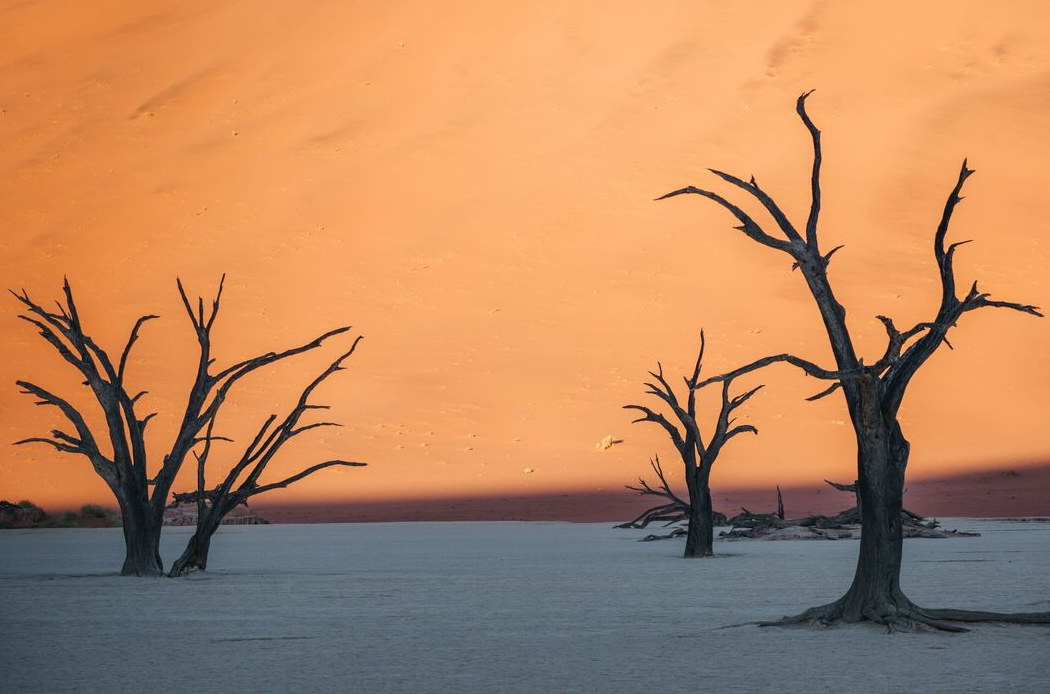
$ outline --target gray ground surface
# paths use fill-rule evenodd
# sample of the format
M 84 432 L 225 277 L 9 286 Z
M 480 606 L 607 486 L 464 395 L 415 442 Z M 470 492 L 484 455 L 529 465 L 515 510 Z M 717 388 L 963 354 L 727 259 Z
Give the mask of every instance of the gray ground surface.
M 978 625 L 968 634 L 921 633 L 888 635 L 876 627 L 773 629 L 724 626 L 791 613 L 836 598 L 851 581 L 857 541 L 715 543 L 720 556 L 709 560 L 681 560 L 681 541 L 632 542 L 646 532 L 611 530 L 608 525 L 545 523 L 397 523 L 391 524 L 226 527 L 213 541 L 212 572 L 187 579 L 129 579 L 112 574 L 123 558 L 120 530 L 0 531 L 0 692 L 147 692 L 169 690 L 260 692 L 692 692 L 1050 692 L 1050 627 Z M 1025 611 L 1050 609 L 1050 524 L 958 520 L 945 525 L 984 533 L 980 538 L 906 541 L 903 583 L 913 600 L 926 605 Z M 183 546 L 189 529 L 167 528 L 163 553 L 169 563 Z

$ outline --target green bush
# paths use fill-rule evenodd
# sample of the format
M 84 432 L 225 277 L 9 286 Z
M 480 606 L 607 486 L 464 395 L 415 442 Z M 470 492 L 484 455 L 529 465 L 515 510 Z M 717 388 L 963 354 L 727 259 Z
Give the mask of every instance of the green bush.
M 28 500 L 20 500 L 17 505 L 22 508 L 28 510 L 42 510 L 36 504 Z

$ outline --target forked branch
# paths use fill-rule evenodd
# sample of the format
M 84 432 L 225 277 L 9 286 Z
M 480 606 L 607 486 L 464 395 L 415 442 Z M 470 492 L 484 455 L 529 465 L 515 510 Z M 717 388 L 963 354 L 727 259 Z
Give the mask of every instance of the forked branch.
M 961 298 L 957 295 L 954 259 L 957 248 L 971 241 L 967 240 L 945 245 L 954 211 L 963 198 L 961 194 L 966 181 L 974 172 L 964 159 L 955 183 L 946 201 L 934 237 L 934 253 L 938 268 L 942 291 L 941 301 L 935 319 L 920 324 L 901 336 L 900 344 L 920 332 L 925 333 L 891 360 L 879 386 L 884 399 L 884 408 L 889 415 L 896 415 L 906 389 L 915 373 L 943 343 L 948 345 L 947 334 L 963 313 L 981 308 L 1004 308 L 1039 317 L 1044 316 L 1038 306 L 992 299 L 989 294 L 980 292 L 975 280 L 965 296 Z M 889 322 L 886 327 L 891 337 L 886 356 L 891 358 L 895 335 Z
M 765 232 L 757 222 L 739 207 L 733 204 L 723 197 L 713 192 L 692 186 L 688 186 L 655 198 L 659 201 L 685 194 L 693 194 L 702 196 L 711 200 L 730 212 L 741 224 L 735 228 L 753 240 L 768 247 L 792 254 L 792 247 L 790 243 L 776 238 Z
M 639 486 L 626 485 L 627 489 L 637 492 L 642 495 L 655 496 L 661 498 L 665 501 L 648 509 L 632 521 L 618 525 L 617 528 L 627 528 L 642 529 L 655 522 L 661 522 L 668 525 L 687 519 L 690 507 L 689 503 L 679 497 L 672 491 L 663 471 L 658 455 L 650 459 L 650 464 L 659 481 L 658 486 L 654 488 L 646 482 L 644 478 L 639 477 Z

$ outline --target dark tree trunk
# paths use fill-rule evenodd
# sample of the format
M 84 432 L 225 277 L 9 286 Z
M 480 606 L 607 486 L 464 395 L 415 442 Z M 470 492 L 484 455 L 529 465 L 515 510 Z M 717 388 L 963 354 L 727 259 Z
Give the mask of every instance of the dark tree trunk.
M 169 576 L 174 577 L 183 576 L 194 571 L 206 571 L 211 537 L 214 533 L 214 529 L 198 529 L 191 538 L 182 554 L 172 566 Z
M 830 605 L 814 609 L 807 617 L 825 622 L 840 620 L 854 622 L 866 619 L 891 626 L 917 619 L 916 608 L 901 591 L 899 580 L 902 561 L 903 535 L 902 517 L 904 482 L 910 447 L 896 421 L 887 422 L 880 404 L 877 382 L 872 378 L 862 378 L 844 390 L 856 433 L 858 449 L 858 477 L 856 488 L 861 524 L 861 536 L 858 560 L 853 581 L 846 594 Z
M 206 505 L 200 509 L 204 513 L 199 513 L 197 526 L 184 551 L 172 566 L 168 576 L 177 577 L 198 571 L 206 571 L 211 538 L 218 529 L 223 518 L 236 504 L 226 504 L 222 506 Z
M 690 509 L 684 558 L 693 558 L 713 556 L 713 509 L 709 485 L 701 481 L 697 481 L 695 490 L 690 489 Z
M 122 515 L 122 524 L 126 547 L 126 557 L 121 572 L 123 576 L 163 576 L 163 565 L 159 550 L 161 524 L 154 519 L 148 508 L 144 508 L 139 504 L 125 502 L 120 504 Z
M 881 622 L 895 619 L 900 610 L 910 608 L 910 603 L 900 589 L 899 580 L 901 568 L 903 535 L 902 520 L 904 469 L 908 460 L 894 455 L 897 446 L 883 444 L 893 438 L 884 432 L 866 432 L 868 440 L 861 442 L 858 464 L 859 475 L 857 491 L 860 500 L 861 532 L 859 556 L 853 583 L 841 600 L 842 616 L 848 621 L 859 621 L 866 618 Z
M 858 426 L 858 470 L 857 493 L 860 499 L 861 533 L 859 556 L 853 581 L 847 592 L 833 603 L 811 609 L 799 615 L 767 624 L 814 622 L 829 624 L 835 621 L 857 622 L 867 620 L 886 625 L 890 630 L 919 624 L 950 631 L 966 630 L 942 620 L 964 621 L 976 614 L 965 611 L 929 610 L 913 604 L 901 589 L 899 582 L 902 562 L 904 475 L 910 448 L 895 421 L 891 427 L 873 430 Z M 1002 621 L 1046 621 L 1046 613 L 1013 615 L 999 614 L 994 617 Z

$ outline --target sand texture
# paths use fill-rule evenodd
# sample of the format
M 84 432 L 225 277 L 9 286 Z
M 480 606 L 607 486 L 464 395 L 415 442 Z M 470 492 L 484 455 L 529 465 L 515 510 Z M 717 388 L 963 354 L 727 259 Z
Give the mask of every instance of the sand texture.
M 553 2 L 284 2 L 249 0 L 0 1 L 0 278 L 44 300 L 56 297 L 64 274 L 74 283 L 91 336 L 118 353 L 136 316 L 155 312 L 129 365 L 129 387 L 149 390 L 151 449 L 158 457 L 169 442 L 193 367 L 195 341 L 173 286 L 178 273 L 194 293 L 211 294 L 222 271 L 230 274 L 216 338 L 219 365 L 306 340 L 325 329 L 350 323 L 367 336 L 350 368 L 318 393 L 346 428 L 303 439 L 268 471 L 277 480 L 304 463 L 335 457 L 371 461 L 372 468 L 321 475 L 279 495 L 286 503 L 596 491 L 629 482 L 666 443 L 659 429 L 633 425 L 619 406 L 641 398 L 641 381 L 659 358 L 671 376 L 690 366 L 701 326 L 707 328 L 710 372 L 786 349 L 826 364 L 829 354 L 816 310 L 786 259 L 741 237 L 724 211 L 693 196 L 654 204 L 653 197 L 687 184 L 716 184 L 706 166 L 755 177 L 800 225 L 808 206 L 809 139 L 793 113 L 795 95 L 815 87 L 809 110 L 825 133 L 823 245 L 843 245 L 830 270 L 857 341 L 871 363 L 885 345 L 879 312 L 906 326 L 933 315 L 938 299 L 932 232 L 964 155 L 975 169 L 950 240 L 976 239 L 957 255 L 960 284 L 976 279 L 995 296 L 1050 307 L 1046 197 L 1050 151 L 1050 6 L 1040 1 L 822 2 Z M 938 353 L 916 379 L 900 418 L 913 445 L 911 474 L 923 476 L 1049 460 L 1046 395 L 1050 387 L 1050 321 L 984 310 L 966 317 L 951 337 L 957 350 Z M 818 385 L 785 368 L 762 376 L 768 387 L 740 413 L 762 433 L 726 450 L 714 477 L 724 487 L 816 484 L 853 474 L 854 442 L 840 396 L 808 404 Z M 0 441 L 48 432 L 59 417 L 33 406 L 9 384 L 23 376 L 76 396 L 78 379 L 15 314 L 11 300 L 0 306 Z M 4 496 L 52 507 L 110 500 L 86 462 L 22 447 L 0 459 Z M 221 433 L 243 442 L 270 411 L 280 411 L 328 357 L 317 353 L 245 382 L 220 423 Z M 232 447 L 213 454 L 214 478 L 237 457 Z M 608 436 L 625 441 L 599 453 L 595 445 Z

